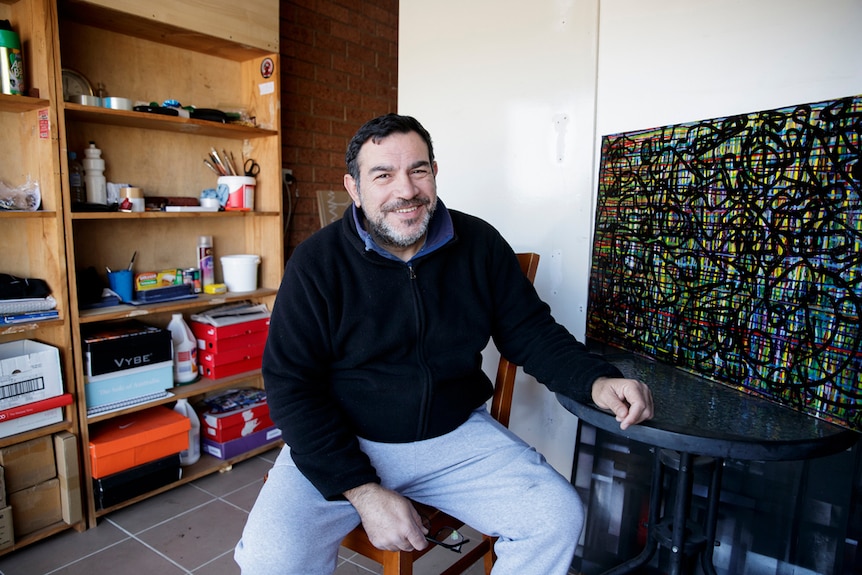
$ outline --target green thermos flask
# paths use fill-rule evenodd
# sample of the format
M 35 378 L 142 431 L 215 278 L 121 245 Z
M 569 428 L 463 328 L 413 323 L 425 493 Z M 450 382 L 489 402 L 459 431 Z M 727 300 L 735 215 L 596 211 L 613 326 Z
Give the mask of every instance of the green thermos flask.
M 23 64 L 19 36 L 13 31 L 9 20 L 0 20 L 0 91 L 5 94 L 16 95 L 24 95 Z

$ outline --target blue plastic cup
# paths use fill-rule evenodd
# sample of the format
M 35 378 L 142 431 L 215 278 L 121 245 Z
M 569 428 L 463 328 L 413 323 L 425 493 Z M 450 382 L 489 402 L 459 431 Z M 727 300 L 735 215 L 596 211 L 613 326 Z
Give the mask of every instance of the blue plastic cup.
M 118 271 L 112 271 L 108 273 L 108 277 L 111 290 L 115 292 L 123 302 L 129 302 L 133 300 L 133 272 L 129 270 L 120 270 Z

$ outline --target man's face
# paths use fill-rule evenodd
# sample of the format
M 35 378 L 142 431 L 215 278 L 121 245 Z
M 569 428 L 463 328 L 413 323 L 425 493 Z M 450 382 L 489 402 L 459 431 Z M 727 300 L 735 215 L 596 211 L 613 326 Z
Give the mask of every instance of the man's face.
M 422 246 L 429 222 L 437 203 L 436 186 L 437 164 L 430 162 L 427 146 L 418 134 L 411 132 L 406 134 L 394 133 L 376 143 L 370 139 L 363 145 L 357 157 L 360 177 L 358 183 L 349 174 L 344 176 L 344 185 L 357 206 L 361 207 L 367 219 L 367 230 L 382 247 L 405 260 L 415 254 Z

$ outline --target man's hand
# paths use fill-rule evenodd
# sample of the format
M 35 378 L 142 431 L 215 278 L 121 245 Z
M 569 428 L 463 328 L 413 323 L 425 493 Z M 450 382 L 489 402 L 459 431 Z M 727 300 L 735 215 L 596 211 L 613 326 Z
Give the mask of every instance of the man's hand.
M 356 509 L 360 516 L 362 524 L 372 544 L 379 549 L 393 551 L 408 551 L 424 549 L 428 545 L 420 516 L 409 500 L 396 492 L 386 489 L 375 483 L 368 483 L 347 491 L 343 494 Z
M 650 389 L 644 384 L 636 380 L 631 379 L 600 377 L 593 384 L 591 394 L 592 399 L 598 407 L 612 411 L 623 430 L 632 425 L 653 417 L 654 410 L 653 401 Z

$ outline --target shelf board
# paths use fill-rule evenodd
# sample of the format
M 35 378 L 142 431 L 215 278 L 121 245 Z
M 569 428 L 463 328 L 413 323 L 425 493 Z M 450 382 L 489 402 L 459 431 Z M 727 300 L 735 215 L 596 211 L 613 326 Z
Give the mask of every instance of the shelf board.
M 112 211 L 110 212 L 72 212 L 72 220 L 126 220 L 158 218 L 179 218 L 183 219 L 192 218 L 214 218 L 237 217 L 259 217 L 264 216 L 269 217 L 281 215 L 277 212 L 245 211 L 196 212 L 167 212 L 161 211 L 127 212 Z
M 20 113 L 36 110 L 50 106 L 50 101 L 45 99 L 26 96 L 0 94 L 0 111 Z
M 228 38 L 216 37 L 186 29 L 149 18 L 144 18 L 85 1 L 67 0 L 59 3 L 59 10 L 62 18 L 76 21 L 89 25 L 155 42 L 169 45 L 179 48 L 214 55 L 236 61 L 244 61 L 278 52 L 277 45 L 270 50 L 233 41 Z
M 212 306 L 249 299 L 271 296 L 278 292 L 274 289 L 263 288 L 250 292 L 228 293 L 216 295 L 198 294 L 198 298 L 155 303 L 136 306 L 123 304 L 111 307 L 80 310 L 79 315 L 79 323 L 83 324 L 113 320 L 136 318 L 152 314 L 171 312 Z
M 56 327 L 65 325 L 65 320 L 61 318 L 56 318 L 54 319 L 28 322 L 12 324 L 4 324 L 0 325 L 0 336 L 10 335 L 14 335 L 27 332 L 34 331 L 47 327 Z
M 190 466 L 183 467 L 182 478 L 176 482 L 172 483 L 110 507 L 96 511 L 97 518 L 122 508 L 175 488 L 178 486 L 217 472 L 230 470 L 234 464 L 245 460 L 278 447 L 284 443 L 279 439 L 232 458 L 225 460 L 219 459 L 207 454 L 202 453 L 199 461 Z
M 64 108 L 67 119 L 123 127 L 172 132 L 211 137 L 235 139 L 239 140 L 272 136 L 277 135 L 278 131 L 235 124 L 226 124 L 189 118 L 90 106 L 73 103 L 65 102 Z
M 54 218 L 58 217 L 58 213 L 56 211 L 44 210 L 29 211 L 23 210 L 0 210 L 0 219 L 7 218 L 23 219 L 24 218 L 32 218 L 36 219 L 43 218 Z
M 222 390 L 238 385 L 260 376 L 260 370 L 253 370 L 224 378 L 212 379 L 201 377 L 193 383 L 175 386 L 167 391 L 171 392 L 167 397 L 130 406 L 124 409 L 99 414 L 87 417 L 86 424 L 91 425 L 95 423 L 122 415 L 161 405 L 175 402 L 179 399 L 192 397 Z
M 64 431 L 68 431 L 77 435 L 77 431 L 69 420 L 65 420 L 57 423 L 41 427 L 29 431 L 6 437 L 0 439 L 0 448 L 15 444 L 22 443 L 40 437 Z

